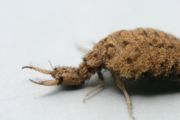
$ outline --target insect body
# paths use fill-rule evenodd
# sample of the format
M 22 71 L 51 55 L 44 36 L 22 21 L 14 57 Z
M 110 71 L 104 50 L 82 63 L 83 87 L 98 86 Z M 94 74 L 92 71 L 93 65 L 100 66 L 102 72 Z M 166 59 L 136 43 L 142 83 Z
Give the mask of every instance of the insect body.
M 68 67 L 58 67 L 51 70 L 47 70 L 32 66 L 25 66 L 22 68 L 29 68 L 52 76 L 53 80 L 46 80 L 38 82 L 32 81 L 33 82 L 42 85 L 50 86 L 51 85 L 65 85 L 69 86 L 78 85 L 83 85 L 84 81 L 89 79 L 94 73 L 97 73 L 100 79 L 100 81 L 96 88 L 100 88 L 104 86 L 103 76 L 100 70 L 104 69 L 109 70 L 112 74 L 112 76 L 119 89 L 123 92 L 128 105 L 128 109 L 132 118 L 132 107 L 130 98 L 127 91 L 125 87 L 124 81 L 129 80 L 133 80 L 146 79 L 151 75 L 155 79 L 164 79 L 168 78 L 169 80 L 174 79 L 180 79 L 180 43 L 179 39 L 171 35 L 158 30 L 147 28 L 148 29 L 139 28 L 134 30 L 123 30 L 115 32 L 109 35 L 97 43 L 91 51 L 85 55 L 82 62 L 78 68 Z

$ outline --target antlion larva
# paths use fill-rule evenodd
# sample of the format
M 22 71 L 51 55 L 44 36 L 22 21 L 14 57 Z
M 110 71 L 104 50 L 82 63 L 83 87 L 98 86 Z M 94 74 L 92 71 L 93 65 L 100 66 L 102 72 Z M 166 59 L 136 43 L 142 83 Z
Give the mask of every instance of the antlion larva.
M 99 77 L 100 83 L 94 88 L 99 89 L 103 87 L 105 83 L 101 71 L 103 69 L 110 71 L 115 82 L 117 86 L 123 93 L 125 97 L 127 103 L 130 116 L 134 119 L 132 112 L 132 105 L 131 100 L 126 89 L 124 81 L 129 80 L 131 81 L 143 79 L 148 79 L 149 76 L 154 79 L 162 79 L 166 80 L 179 79 L 180 77 L 180 43 L 179 39 L 170 34 L 165 33 L 165 32 L 154 29 L 148 28 L 146 29 L 140 28 L 133 30 L 123 30 L 115 32 L 109 35 L 100 41 L 94 46 L 92 50 L 87 53 L 84 57 L 78 68 L 70 67 L 57 67 L 52 70 L 47 70 L 32 66 L 25 66 L 22 68 L 29 68 L 42 73 L 51 75 L 54 80 L 44 80 L 39 82 L 33 81 L 34 83 L 47 86 L 56 85 L 74 86 L 83 85 L 86 79 L 87 81 L 93 74 L 97 73 Z

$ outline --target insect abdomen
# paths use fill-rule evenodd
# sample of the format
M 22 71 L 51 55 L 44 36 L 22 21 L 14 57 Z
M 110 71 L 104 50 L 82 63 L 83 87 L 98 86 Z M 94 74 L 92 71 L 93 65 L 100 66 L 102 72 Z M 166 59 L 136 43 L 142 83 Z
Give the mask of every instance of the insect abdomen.
M 132 78 L 137 79 L 141 77 L 144 73 L 150 73 L 154 76 L 158 77 L 159 76 L 166 76 L 170 75 L 174 70 L 177 75 L 178 76 L 180 72 L 180 41 L 172 35 L 164 33 L 164 32 L 153 29 L 134 29 L 136 30 L 128 31 L 122 31 L 116 32 L 108 36 L 106 41 L 115 41 L 114 49 L 115 53 L 113 51 L 113 57 L 107 61 L 106 62 L 106 66 L 109 70 L 118 74 L 122 77 L 127 78 Z M 110 54 L 112 53 L 107 53 Z

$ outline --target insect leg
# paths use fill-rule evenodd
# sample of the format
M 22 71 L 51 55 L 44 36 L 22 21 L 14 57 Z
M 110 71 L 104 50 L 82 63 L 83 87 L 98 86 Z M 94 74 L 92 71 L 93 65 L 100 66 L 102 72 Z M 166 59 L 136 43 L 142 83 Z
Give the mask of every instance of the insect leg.
M 97 72 L 99 79 L 98 84 L 94 87 L 87 93 L 85 98 L 83 99 L 83 103 L 84 102 L 89 99 L 91 98 L 103 90 L 105 85 L 104 78 L 101 72 L 99 71 Z
M 79 45 L 76 45 L 76 48 L 81 52 L 84 54 L 86 54 L 90 51 L 89 50 Z
M 86 54 L 90 51 L 89 50 L 83 47 L 78 44 L 76 44 L 76 46 L 77 50 L 78 50 L 84 54 Z M 93 45 L 97 44 L 96 43 L 92 41 L 91 44 Z
M 115 80 L 118 87 L 123 93 L 127 103 L 128 109 L 129 114 L 132 119 L 133 120 L 135 120 L 135 117 L 133 116 L 132 109 L 132 102 L 130 97 L 125 87 L 125 85 L 123 81 L 118 79 Z

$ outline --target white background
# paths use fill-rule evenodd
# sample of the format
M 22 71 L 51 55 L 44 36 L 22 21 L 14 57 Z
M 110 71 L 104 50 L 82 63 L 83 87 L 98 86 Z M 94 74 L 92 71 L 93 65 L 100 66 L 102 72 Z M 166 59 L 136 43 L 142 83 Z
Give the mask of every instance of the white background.
M 77 50 L 76 45 L 82 46 L 89 49 L 93 46 L 92 42 L 96 42 L 111 32 L 122 29 L 132 29 L 138 27 L 154 27 L 175 34 L 176 36 L 180 36 L 180 0 L 120 0 L 37 0 L 1 0 L 0 3 L 0 119 L 3 120 L 84 120 L 130 120 L 125 102 L 123 96 L 114 85 L 115 84 L 107 81 L 113 80 L 107 75 L 106 81 L 108 83 L 105 90 L 95 97 L 83 104 L 82 100 L 84 96 L 89 90 L 90 86 L 81 89 L 73 90 L 67 90 L 60 87 L 46 87 L 33 84 L 28 81 L 29 78 L 40 79 L 50 79 L 50 77 L 28 70 L 21 70 L 22 65 L 30 65 L 30 64 L 49 69 L 51 69 L 48 63 L 50 59 L 54 66 L 58 65 L 61 66 L 77 66 L 81 61 L 83 54 Z M 137 120 L 178 120 L 180 117 L 180 93 L 176 92 L 172 92 L 171 94 L 147 95 L 132 95 L 133 107 L 134 114 Z

